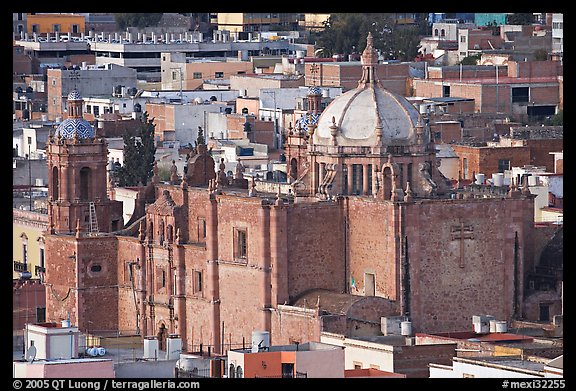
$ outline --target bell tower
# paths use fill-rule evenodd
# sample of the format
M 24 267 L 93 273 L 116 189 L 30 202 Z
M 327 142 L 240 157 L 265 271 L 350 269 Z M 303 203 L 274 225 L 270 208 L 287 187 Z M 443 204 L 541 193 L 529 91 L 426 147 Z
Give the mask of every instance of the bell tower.
M 54 135 L 50 135 L 47 145 L 49 201 L 48 211 L 50 227 L 53 227 L 55 233 L 72 233 L 76 231 L 77 223 L 84 232 L 112 232 L 111 218 L 112 202 L 108 199 L 107 190 L 107 160 L 108 151 L 107 144 L 104 138 L 96 136 L 95 131 L 89 122 L 82 117 L 82 108 L 83 100 L 77 89 L 73 89 L 67 97 L 68 109 L 68 117 L 56 129 Z

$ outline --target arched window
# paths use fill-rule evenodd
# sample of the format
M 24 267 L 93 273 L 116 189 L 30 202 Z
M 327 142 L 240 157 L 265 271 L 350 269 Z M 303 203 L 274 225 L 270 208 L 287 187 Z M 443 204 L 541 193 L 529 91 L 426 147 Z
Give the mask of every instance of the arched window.
M 237 366 L 236 371 L 236 377 L 239 378 L 243 378 L 243 371 L 241 366 Z
M 383 187 L 383 191 L 384 199 L 389 200 L 391 199 L 392 193 L 392 172 L 390 168 L 391 167 L 385 167 L 383 171 L 382 179 L 383 181 L 382 185 Z
M 58 167 L 54 166 L 52 170 L 52 181 L 51 192 L 51 196 L 54 200 L 59 198 L 59 191 L 58 186 L 59 188 L 59 182 Z
M 292 178 L 294 179 L 298 179 L 298 163 L 296 159 L 294 158 L 292 158 L 290 164 L 290 173 Z
M 229 369 L 229 378 L 234 378 L 235 376 L 235 368 L 234 364 L 230 364 Z
M 85 167 L 80 170 L 80 200 L 81 200 L 85 201 L 89 199 L 89 186 L 90 182 L 91 172 L 90 168 L 86 167 Z

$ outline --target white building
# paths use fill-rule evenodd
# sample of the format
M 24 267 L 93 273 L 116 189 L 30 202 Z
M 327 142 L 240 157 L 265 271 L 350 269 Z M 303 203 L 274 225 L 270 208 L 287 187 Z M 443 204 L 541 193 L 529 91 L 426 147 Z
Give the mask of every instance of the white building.
M 563 355 L 551 361 L 538 361 L 524 360 L 517 357 L 501 356 L 499 357 L 482 357 L 474 358 L 454 357 L 452 366 L 432 363 L 429 365 L 430 371 L 430 378 L 550 378 L 563 377 Z

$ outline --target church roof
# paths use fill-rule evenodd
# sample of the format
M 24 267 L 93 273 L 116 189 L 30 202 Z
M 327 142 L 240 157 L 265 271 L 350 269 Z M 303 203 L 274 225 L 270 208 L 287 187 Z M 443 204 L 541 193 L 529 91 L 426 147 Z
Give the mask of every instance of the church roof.
M 76 134 L 80 138 L 93 138 L 95 134 L 94 130 L 91 124 L 86 120 L 82 118 L 68 118 L 59 124 L 55 132 L 55 136 L 58 137 L 59 135 L 64 138 L 74 138 Z
M 329 144 L 334 127 L 337 127 L 337 145 L 368 146 L 375 145 L 377 140 L 377 132 L 381 132 L 381 144 L 410 144 L 415 142 L 415 133 L 414 129 L 418 122 L 420 115 L 418 111 L 406 98 L 385 89 L 378 79 L 376 73 L 377 55 L 372 45 L 372 37 L 369 33 L 367 46 L 362 56 L 363 74 L 357 88 L 349 91 L 334 99 L 322 113 L 318 121 L 318 126 L 314 135 L 314 143 L 319 144 Z

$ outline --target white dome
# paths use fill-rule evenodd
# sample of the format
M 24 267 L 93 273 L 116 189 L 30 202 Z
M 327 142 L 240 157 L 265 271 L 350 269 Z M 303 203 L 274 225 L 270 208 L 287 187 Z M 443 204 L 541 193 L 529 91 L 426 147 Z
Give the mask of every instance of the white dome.
M 318 126 L 314 134 L 314 142 L 318 144 L 330 144 L 332 138 L 331 131 L 333 117 L 338 128 L 337 139 L 339 145 L 361 145 L 372 146 L 377 141 L 375 132 L 379 117 L 382 130 L 382 144 L 409 144 L 415 140 L 414 128 L 418 122 L 419 114 L 416 108 L 403 97 L 392 93 L 376 85 L 371 88 L 358 88 L 347 92 L 333 100 L 323 112 L 318 121 Z

